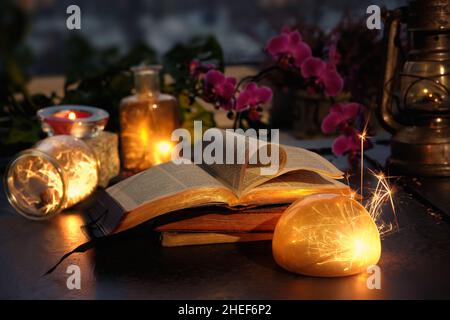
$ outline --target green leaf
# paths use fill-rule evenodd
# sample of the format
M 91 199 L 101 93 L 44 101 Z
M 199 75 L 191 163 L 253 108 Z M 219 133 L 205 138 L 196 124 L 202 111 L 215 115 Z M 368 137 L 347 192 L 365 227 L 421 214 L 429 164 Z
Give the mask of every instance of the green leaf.
M 12 122 L 11 127 L 7 135 L 3 140 L 3 144 L 7 145 L 20 143 L 23 144 L 33 144 L 40 139 L 41 132 L 41 128 L 39 123 L 36 118 L 29 119 L 24 117 L 13 116 L 11 119 Z

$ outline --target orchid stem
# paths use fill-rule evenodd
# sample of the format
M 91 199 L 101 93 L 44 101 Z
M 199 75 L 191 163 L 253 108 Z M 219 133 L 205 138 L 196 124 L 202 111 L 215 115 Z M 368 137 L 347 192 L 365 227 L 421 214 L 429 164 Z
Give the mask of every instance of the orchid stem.
M 242 112 L 238 112 L 236 115 L 234 122 L 234 125 L 233 126 L 234 130 L 238 129 L 238 125 L 240 128 L 241 116 Z
M 237 86 L 238 87 L 240 87 L 244 82 L 249 81 L 258 82 L 275 70 L 281 69 L 277 64 L 266 69 L 261 70 L 259 73 L 253 76 L 251 76 L 243 77 L 239 82 Z

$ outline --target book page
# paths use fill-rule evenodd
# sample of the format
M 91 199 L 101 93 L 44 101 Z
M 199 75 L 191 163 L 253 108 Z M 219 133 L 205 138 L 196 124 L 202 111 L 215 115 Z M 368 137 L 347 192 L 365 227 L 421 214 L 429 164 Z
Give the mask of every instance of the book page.
M 261 165 L 248 165 L 245 169 L 240 189 L 238 193 L 238 196 L 252 189 L 257 186 L 278 176 L 281 172 L 282 168 L 276 174 L 272 175 L 261 175 Z M 286 155 L 284 152 L 280 152 L 280 162 L 283 167 L 286 160 Z
M 314 172 L 305 170 L 294 171 L 277 177 L 265 182 L 242 195 L 239 201 L 240 205 L 254 205 L 273 204 L 290 203 L 304 196 L 319 193 L 335 193 L 350 194 L 351 190 L 348 186 L 332 178 L 326 177 Z
M 160 198 L 182 193 L 189 190 L 202 189 L 226 189 L 223 184 L 199 167 L 193 164 L 181 164 L 177 165 L 171 162 L 169 162 L 151 168 L 124 180 L 111 187 L 106 190 L 127 212 L 132 211 L 138 207 L 154 201 Z M 205 202 L 221 202 L 219 195 L 203 193 Z M 190 204 L 186 202 L 186 207 Z
M 214 164 L 208 165 L 202 164 L 198 166 L 206 171 L 213 177 L 220 181 L 224 185 L 230 189 L 237 193 L 238 190 L 241 183 L 241 179 L 245 170 L 245 164 Z
M 287 173 L 300 170 L 315 172 L 325 177 L 340 179 L 343 177 L 343 173 L 327 160 L 318 154 L 302 148 L 282 145 L 280 147 L 280 169 L 276 174 L 269 176 L 260 175 L 260 167 L 256 165 L 248 165 L 245 170 L 241 188 L 238 194 L 239 196 L 248 192 L 252 189 L 264 183 Z
M 251 188 L 268 180 L 278 175 L 283 168 L 285 164 L 287 156 L 282 146 L 277 143 L 273 143 L 267 142 L 267 139 L 257 139 L 256 136 L 251 135 L 247 136 L 240 134 L 227 132 L 227 141 L 229 141 L 230 137 L 236 137 L 243 145 L 245 141 L 245 159 L 246 163 L 241 167 L 239 173 L 236 178 L 233 188 L 238 196 L 246 189 Z M 218 171 L 223 170 L 219 166 Z
M 217 140 L 221 140 L 218 149 L 220 146 L 220 153 L 217 158 L 224 161 L 209 164 L 203 161 L 199 166 L 232 190 L 239 196 L 245 190 L 253 187 L 279 175 L 285 164 L 287 156 L 283 146 L 276 143 L 270 143 L 263 139 L 256 139 L 257 135 L 256 131 L 245 131 L 222 130 L 216 129 L 214 138 L 209 137 L 208 141 L 213 139 L 213 142 L 200 142 L 203 155 L 217 154 L 211 152 L 211 147 Z M 219 135 L 220 139 L 215 138 L 215 134 Z
M 202 142 L 203 162 L 199 165 L 201 168 L 220 181 L 225 185 L 237 193 L 240 188 L 246 167 L 249 160 L 249 154 L 251 151 L 249 145 L 249 137 L 234 132 L 230 130 L 224 130 L 216 129 L 215 134 L 220 135 L 221 143 L 218 147 L 220 147 L 222 153 L 216 156 L 219 162 L 208 164 L 204 157 L 209 155 L 208 149 L 210 149 L 213 143 L 217 143 L 216 141 L 210 142 Z
M 284 149 L 287 155 L 287 160 L 282 170 L 281 174 L 292 171 L 299 170 L 307 170 L 319 173 L 323 176 L 333 177 L 331 178 L 339 179 L 343 177 L 344 173 L 338 169 L 330 162 L 323 157 L 318 154 L 308 150 L 299 147 L 283 146 Z

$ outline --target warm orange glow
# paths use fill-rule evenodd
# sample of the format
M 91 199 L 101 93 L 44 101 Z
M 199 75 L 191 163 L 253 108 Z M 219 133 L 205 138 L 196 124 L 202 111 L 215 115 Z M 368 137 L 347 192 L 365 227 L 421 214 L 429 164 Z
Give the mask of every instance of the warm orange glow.
M 122 154 L 123 158 L 122 164 L 125 170 L 134 173 L 140 172 L 160 163 L 170 161 L 171 146 L 166 143 L 161 144 L 162 141 L 170 141 L 172 133 L 178 126 L 179 122 L 178 105 L 175 97 L 165 94 L 159 93 L 159 67 L 140 67 L 132 69 L 135 81 L 135 90 L 136 94 L 126 97 L 121 101 L 119 114 L 120 118 L 121 134 L 120 132 Z
M 148 147 L 149 137 L 149 128 L 144 124 L 139 130 L 139 136 L 141 141 L 141 145 L 143 148 L 147 148 Z
M 98 177 L 97 159 L 85 143 L 70 136 L 58 135 L 43 140 L 32 149 L 26 151 L 16 159 L 8 169 L 7 178 L 7 189 L 13 204 L 19 211 L 28 217 L 39 219 L 69 207 L 83 200 L 93 192 L 97 185 Z
M 72 241 L 77 240 L 80 238 L 80 228 L 83 226 L 84 222 L 82 218 L 79 214 L 69 214 L 58 220 L 58 221 L 61 227 L 60 229 L 63 234 L 61 241 L 64 241 L 68 243 L 66 244 L 72 246 Z
M 173 145 L 171 142 L 167 141 L 161 141 L 157 143 L 156 142 L 155 153 L 156 164 L 167 162 L 171 160 L 171 154 L 173 149 Z
M 172 147 L 170 142 L 164 141 L 157 143 L 157 148 L 158 152 L 159 152 L 166 155 L 171 152 Z
M 377 228 L 371 216 L 363 206 L 357 201 L 345 196 L 326 194 L 308 196 L 296 202 L 286 210 L 280 219 L 275 229 L 272 246 L 274 258 L 278 264 L 289 271 L 312 276 L 343 276 L 355 274 L 366 271 L 367 267 L 376 264 L 380 258 L 381 250 L 380 236 Z
M 67 177 L 67 201 L 63 208 L 67 208 L 79 202 L 84 199 L 93 192 L 97 185 L 97 166 L 96 159 L 92 157 L 81 150 L 67 150 L 71 153 L 70 160 L 68 155 L 62 152 L 56 156 L 56 159 L 62 163 Z
M 18 158 L 8 176 L 8 188 L 13 198 L 20 206 L 23 210 L 33 214 L 33 209 L 38 207 L 39 211 L 35 216 L 45 216 L 58 209 L 63 198 L 64 192 L 64 186 L 62 178 L 54 164 L 44 158 L 30 155 Z

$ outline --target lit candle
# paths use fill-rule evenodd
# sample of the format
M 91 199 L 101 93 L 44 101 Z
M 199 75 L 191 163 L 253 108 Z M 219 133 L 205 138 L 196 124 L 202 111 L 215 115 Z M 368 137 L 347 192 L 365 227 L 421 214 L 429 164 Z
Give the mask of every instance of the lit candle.
M 170 141 L 160 141 L 156 143 L 155 152 L 154 150 L 155 156 L 155 164 L 158 164 L 170 161 L 173 148 L 174 147 L 172 142 Z
M 103 130 L 109 118 L 109 114 L 105 111 L 99 108 L 84 106 L 67 105 L 65 106 L 58 106 L 45 108 L 38 111 L 37 113 L 42 125 L 43 131 L 46 132 L 49 136 L 62 134 L 71 135 L 80 138 L 93 137 Z

